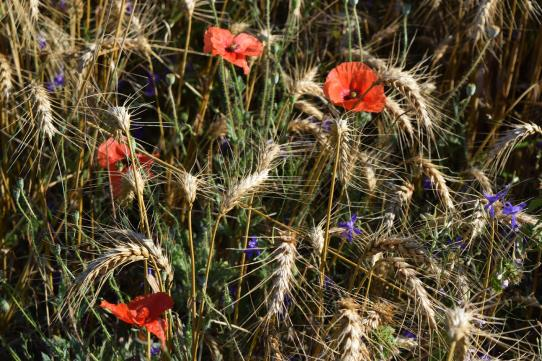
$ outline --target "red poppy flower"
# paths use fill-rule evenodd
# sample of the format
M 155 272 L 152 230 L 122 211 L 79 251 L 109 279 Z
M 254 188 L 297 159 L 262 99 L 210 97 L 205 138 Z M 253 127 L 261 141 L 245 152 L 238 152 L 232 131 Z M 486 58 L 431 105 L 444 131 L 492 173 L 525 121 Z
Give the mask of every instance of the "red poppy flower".
M 204 37 L 204 51 L 213 55 L 219 55 L 236 66 L 243 68 L 245 76 L 249 73 L 249 68 L 246 57 L 248 56 L 252 56 L 256 57 L 261 55 L 263 51 L 263 45 L 258 39 L 251 35 L 245 33 L 241 33 L 237 35 L 232 34 L 229 30 L 216 27 L 211 27 L 206 30 Z
M 173 299 L 166 293 L 160 292 L 137 297 L 127 304 L 122 303 L 118 304 L 113 304 L 103 300 L 99 306 L 108 310 L 119 319 L 127 323 L 139 327 L 143 327 L 160 339 L 163 348 L 165 345 L 167 324 L 164 319 L 160 318 L 160 314 L 173 307 Z
M 363 63 L 357 62 L 345 62 L 334 68 L 327 76 L 324 86 L 324 92 L 327 98 L 334 104 L 342 107 L 350 111 L 359 112 L 363 111 L 368 112 L 380 112 L 384 109 L 385 101 L 384 88 L 382 84 L 377 84 L 377 76 L 373 70 Z
M 113 168 L 117 162 L 121 161 L 125 159 L 130 155 L 130 151 L 127 145 L 118 142 L 112 138 L 110 138 L 98 147 L 97 158 L 99 166 L 104 169 Z

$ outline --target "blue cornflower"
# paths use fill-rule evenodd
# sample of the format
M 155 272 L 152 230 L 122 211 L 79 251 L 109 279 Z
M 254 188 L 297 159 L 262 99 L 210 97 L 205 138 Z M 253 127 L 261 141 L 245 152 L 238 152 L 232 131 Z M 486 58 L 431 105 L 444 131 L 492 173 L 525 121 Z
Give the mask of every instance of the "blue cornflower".
M 526 202 L 523 202 L 519 204 L 514 206 L 510 202 L 506 202 L 502 212 L 504 215 L 511 216 L 511 225 L 513 230 L 516 231 L 518 230 L 519 226 L 517 222 L 517 214 L 521 212 L 526 206 Z
M 432 190 L 434 189 L 432 180 L 428 177 L 424 177 L 423 180 L 423 189 L 427 191 Z
M 129 0 L 126 3 L 125 11 L 127 15 L 131 15 L 133 11 L 133 3 Z
M 151 356 L 158 356 L 160 354 L 161 350 L 160 344 L 153 344 L 151 347 Z
M 510 185 L 507 185 L 505 188 L 494 195 L 489 195 L 491 194 L 484 193 L 484 196 L 488 202 L 489 203 L 484 206 L 485 211 L 489 209 L 489 213 L 492 218 L 496 217 L 495 216 L 495 211 L 494 204 L 498 201 L 502 201 L 507 194 L 510 188 Z
M 401 335 L 407 338 L 412 340 L 416 340 L 417 338 L 417 336 L 413 333 L 408 330 L 404 329 L 401 333 Z
M 54 76 L 52 81 L 46 83 L 46 88 L 50 91 L 52 92 L 59 88 L 63 87 L 65 83 L 65 80 L 63 71 L 62 70 L 59 72 Z
M 46 39 L 43 35 L 39 35 L 38 38 L 38 46 L 40 50 L 44 50 L 47 45 L 47 43 Z
M 463 243 L 463 238 L 459 235 L 455 237 L 455 240 L 452 240 L 449 236 L 447 240 L 450 245 L 455 248 L 458 248 L 462 250 L 465 250 L 466 246 L 467 246 L 464 241 Z
M 262 250 L 258 249 L 258 241 L 256 237 L 255 236 L 251 236 L 249 240 L 247 249 L 245 250 L 244 251 L 248 258 L 251 259 L 260 255 Z
M 341 237 L 345 238 L 350 242 L 352 242 L 354 235 L 358 235 L 361 234 L 361 230 L 356 227 L 355 224 L 357 220 L 357 216 L 358 215 L 354 214 L 349 221 L 344 222 L 342 221 L 338 223 L 338 226 L 344 229 L 344 232 L 341 233 Z
M 332 119 L 328 118 L 327 118 L 323 120 L 322 120 L 321 124 L 321 128 L 324 132 L 329 133 L 331 132 L 331 128 L 334 122 Z

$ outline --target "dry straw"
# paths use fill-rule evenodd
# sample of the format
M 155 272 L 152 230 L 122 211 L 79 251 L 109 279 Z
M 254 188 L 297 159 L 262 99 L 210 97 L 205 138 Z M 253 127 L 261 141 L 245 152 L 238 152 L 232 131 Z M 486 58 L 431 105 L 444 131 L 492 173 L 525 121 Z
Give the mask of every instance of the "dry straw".
M 280 244 L 273 252 L 271 256 L 273 261 L 273 267 L 274 269 L 271 280 L 272 283 L 271 288 L 270 295 L 267 301 L 268 319 L 282 315 L 286 312 L 286 305 L 285 303 L 287 299 L 292 299 L 292 288 L 295 282 L 296 265 L 295 264 L 298 254 L 296 248 L 297 239 L 294 233 L 287 231 L 283 231 L 280 236 Z
M 448 188 L 446 180 L 443 173 L 439 170 L 437 166 L 430 161 L 420 156 L 419 156 L 414 159 L 414 163 L 419 165 L 423 172 L 430 180 L 432 184 L 435 188 L 440 197 L 439 197 L 444 206 L 450 211 L 454 211 L 455 209 L 454 203 L 452 198 L 450 189 Z
M 10 64 L 6 56 L 0 53 L 0 100 L 5 101 L 9 100 L 13 86 L 12 72 Z
M 172 266 L 168 258 L 161 247 L 154 244 L 153 240 L 147 238 L 142 234 L 127 230 L 111 230 L 104 236 L 108 241 L 109 245 L 103 247 L 103 251 L 99 257 L 89 263 L 85 271 L 78 276 L 69 290 L 66 299 L 66 305 L 78 309 L 84 299 L 90 296 L 89 307 L 91 307 L 95 302 L 99 292 L 107 280 L 113 275 L 116 270 L 138 261 L 146 261 L 164 275 L 164 285 L 166 290 L 171 288 L 174 275 Z M 91 293 L 91 287 L 97 281 L 97 288 Z
M 429 296 L 422 281 L 418 277 L 418 273 L 410 264 L 406 262 L 404 258 L 398 257 L 390 257 L 382 260 L 382 262 L 391 263 L 395 268 L 398 274 L 405 282 L 408 285 L 412 292 L 411 294 L 427 319 L 429 325 L 432 329 L 436 329 L 437 325 L 436 318 L 436 314 L 433 302 Z
M 270 171 L 275 167 L 275 161 L 280 157 L 280 146 L 270 141 L 265 147 L 260 155 L 260 159 L 256 170 L 257 171 L 242 179 L 229 188 L 229 189 L 225 195 L 221 207 L 220 214 L 224 215 L 236 206 L 237 206 L 242 199 L 248 195 L 252 194 L 261 188 L 269 178 Z
M 54 124 L 54 119 L 52 105 L 48 94 L 45 88 L 41 85 L 37 83 L 32 83 L 30 86 L 30 90 L 34 111 L 34 119 L 37 120 L 37 125 L 40 131 L 50 139 L 58 132 Z

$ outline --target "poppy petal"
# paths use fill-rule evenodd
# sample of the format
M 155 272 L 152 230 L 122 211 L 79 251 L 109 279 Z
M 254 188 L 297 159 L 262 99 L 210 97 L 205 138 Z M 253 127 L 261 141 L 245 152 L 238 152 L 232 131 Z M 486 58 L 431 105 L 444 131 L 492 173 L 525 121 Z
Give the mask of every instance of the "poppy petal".
M 159 339 L 161 343 L 163 348 L 165 349 L 166 345 L 165 346 L 166 336 L 167 322 L 160 318 L 159 319 L 155 319 L 151 321 L 144 324 L 144 326 L 147 330 L 148 331 L 154 335 Z
M 167 293 L 163 292 L 156 293 L 137 297 L 128 304 L 128 307 L 132 310 L 136 310 L 144 308 L 147 308 L 149 311 L 148 319 L 153 319 L 157 318 L 165 311 L 173 307 L 173 300 Z
M 122 191 L 122 182 L 123 176 L 127 173 L 131 166 L 126 168 L 125 168 L 121 171 L 112 171 L 108 174 L 110 174 L 110 184 L 112 192 L 114 198 L 118 198 L 121 195 Z
M 109 310 L 114 316 L 123 321 L 129 324 L 135 324 L 132 313 L 131 313 L 129 308 L 127 304 L 122 303 L 118 304 L 114 304 L 110 303 L 103 299 L 99 307 Z
M 363 63 L 357 62 L 345 62 L 334 68 L 327 76 L 324 86 L 324 93 L 329 100 L 334 104 L 351 111 L 359 112 L 363 111 L 368 112 L 380 112 L 384 109 L 385 101 L 384 88 L 382 84 L 375 84 L 379 79 L 372 69 Z M 357 94 L 349 98 L 349 94 Z
M 263 52 L 263 44 L 255 37 L 246 33 L 242 33 L 237 35 L 234 39 L 234 43 L 238 45 L 238 47 L 235 51 L 236 53 L 241 54 L 245 56 L 252 56 L 256 57 L 260 56 Z
M 98 163 L 101 168 L 104 169 L 112 168 L 117 162 L 121 161 L 130 155 L 130 152 L 128 146 L 124 144 L 118 142 L 112 138 L 110 138 L 104 142 L 98 147 L 97 156 Z
M 210 53 L 213 55 L 221 55 L 223 56 L 228 53 L 226 50 L 232 43 L 234 39 L 234 36 L 229 30 L 216 27 L 209 27 L 206 31 L 204 37 L 204 52 Z

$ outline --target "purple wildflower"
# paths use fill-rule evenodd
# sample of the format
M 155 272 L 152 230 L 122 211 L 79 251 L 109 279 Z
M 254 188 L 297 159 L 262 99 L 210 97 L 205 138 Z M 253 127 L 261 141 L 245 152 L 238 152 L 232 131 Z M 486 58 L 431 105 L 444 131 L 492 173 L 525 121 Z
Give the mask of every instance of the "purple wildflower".
M 46 88 L 51 92 L 55 91 L 56 89 L 61 88 L 64 86 L 65 82 L 64 74 L 62 70 L 61 70 L 54 76 L 52 81 L 46 83 Z
M 129 0 L 126 3 L 125 11 L 127 15 L 131 15 L 133 11 L 133 3 Z
M 511 225 L 513 230 L 516 231 L 518 230 L 519 226 L 517 222 L 517 214 L 521 212 L 526 206 L 526 202 L 523 202 L 519 204 L 514 206 L 510 202 L 506 202 L 502 212 L 504 215 L 511 216 Z
M 322 120 L 321 124 L 321 128 L 324 132 L 328 133 L 331 132 L 331 128 L 334 121 L 332 119 L 328 118 L 327 118 L 323 120 Z
M 417 338 L 417 336 L 413 333 L 406 329 L 402 331 L 401 334 L 403 336 L 406 338 L 413 340 L 416 340 Z
M 489 209 L 489 213 L 492 218 L 496 217 L 495 216 L 495 211 L 494 204 L 498 201 L 502 201 L 507 194 L 510 188 L 510 185 L 507 185 L 505 188 L 494 195 L 489 195 L 491 194 L 484 193 L 484 196 L 488 202 L 489 203 L 484 206 L 485 211 Z
M 427 191 L 433 190 L 433 184 L 432 180 L 428 177 L 424 177 L 423 179 L 422 186 L 423 184 L 423 189 Z
M 40 50 L 41 51 L 42 51 L 46 48 L 47 44 L 47 42 L 44 36 L 43 35 L 39 35 L 38 38 L 38 46 Z
M 463 242 L 463 238 L 459 235 L 455 237 L 455 240 L 452 240 L 449 236 L 447 240 L 451 247 L 458 248 L 462 250 L 465 250 L 466 246 L 465 242 Z
M 156 344 L 158 345 L 152 345 L 151 348 L 151 356 L 158 356 L 160 353 L 161 349 L 160 344 Z
M 251 259 L 260 255 L 262 250 L 258 249 L 258 242 L 256 237 L 255 236 L 251 236 L 248 243 L 248 248 L 244 251 L 248 258 Z
M 349 221 L 344 222 L 342 221 L 338 223 L 338 226 L 344 229 L 344 233 L 343 231 L 340 236 L 346 239 L 350 242 L 352 242 L 354 235 L 358 235 L 361 234 L 361 230 L 356 227 L 355 224 L 357 220 L 357 216 L 358 215 L 354 214 Z
M 58 0 L 57 5 L 57 7 L 61 9 L 63 11 L 65 11 L 67 7 L 67 0 Z

